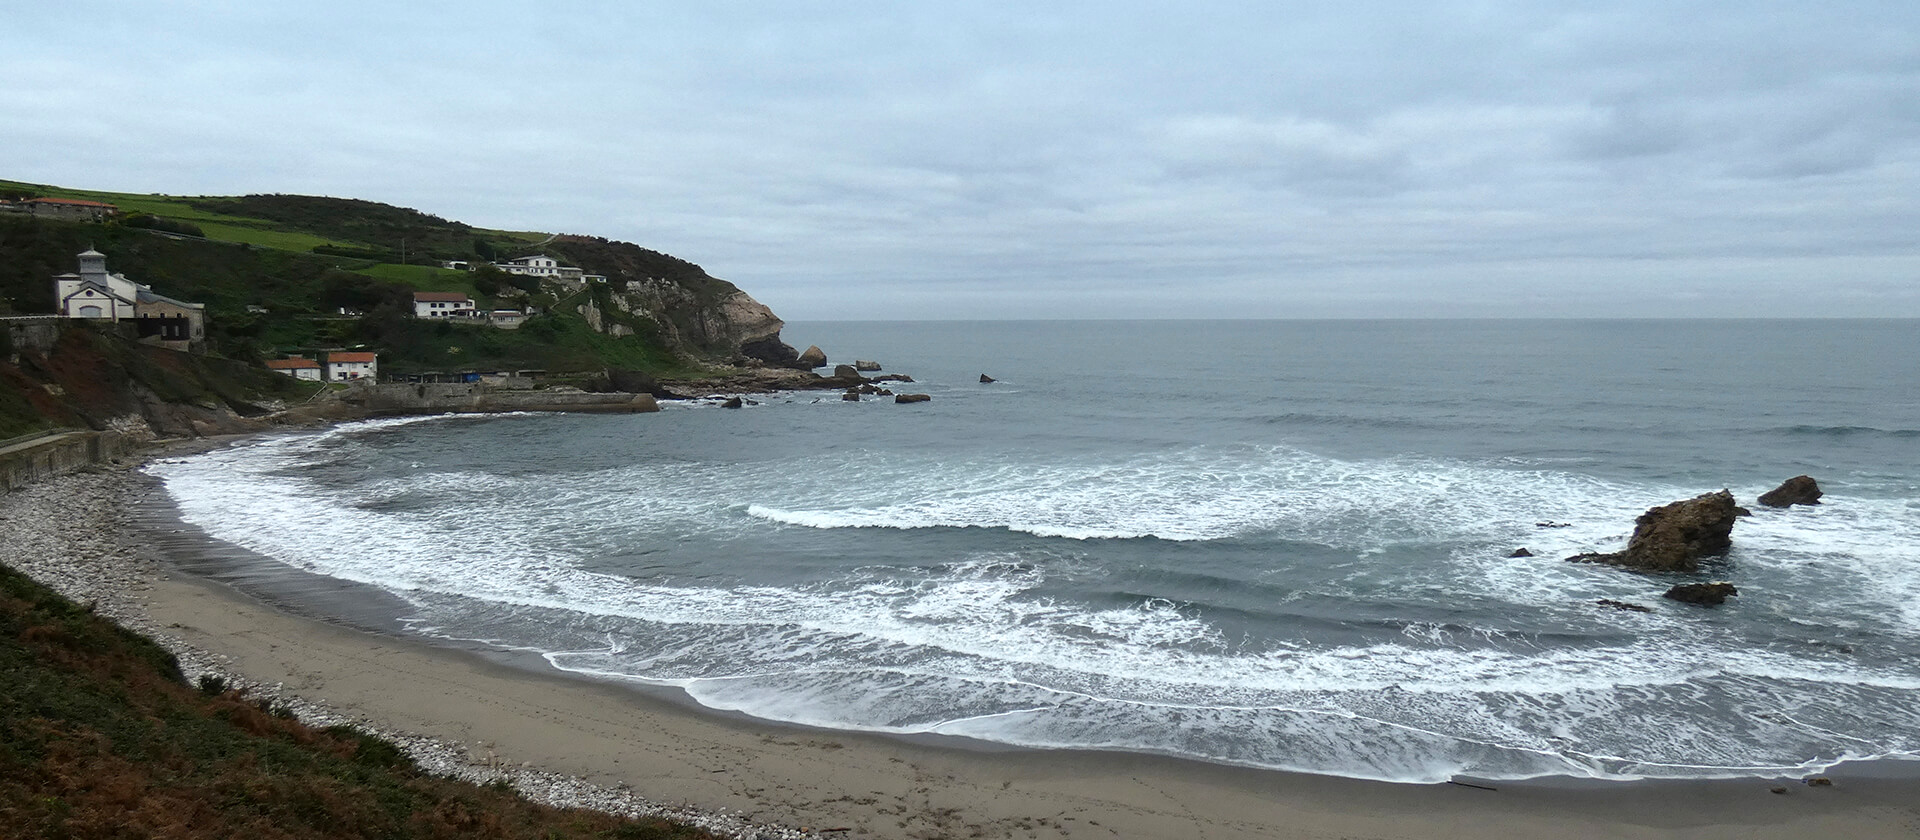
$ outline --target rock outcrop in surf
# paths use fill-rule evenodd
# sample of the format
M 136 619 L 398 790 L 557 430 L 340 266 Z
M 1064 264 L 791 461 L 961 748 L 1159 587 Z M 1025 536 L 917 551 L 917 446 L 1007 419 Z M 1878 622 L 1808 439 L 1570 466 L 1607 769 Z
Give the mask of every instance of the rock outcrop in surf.
M 1714 606 L 1723 603 L 1727 597 L 1738 595 L 1738 589 L 1730 582 L 1718 581 L 1709 583 L 1682 584 L 1674 586 L 1664 593 L 1663 597 L 1681 602 L 1709 606 Z
M 1700 558 L 1725 554 L 1731 547 L 1730 531 L 1739 514 L 1731 492 L 1723 490 L 1649 509 L 1636 520 L 1636 526 L 1626 549 L 1620 552 L 1583 554 L 1568 559 L 1577 562 L 1603 563 L 1648 572 L 1697 572 Z
M 1759 504 L 1770 507 L 1785 508 L 1794 505 L 1818 505 L 1823 494 L 1814 478 L 1806 475 L 1800 475 L 1787 480 L 1773 490 L 1761 495 L 1758 499 Z

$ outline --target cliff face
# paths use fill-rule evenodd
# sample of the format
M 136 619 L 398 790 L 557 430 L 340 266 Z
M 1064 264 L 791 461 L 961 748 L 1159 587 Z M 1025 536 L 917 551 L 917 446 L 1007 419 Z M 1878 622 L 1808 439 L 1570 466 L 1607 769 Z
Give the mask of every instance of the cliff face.
M 670 346 L 713 360 L 757 359 L 789 363 L 797 354 L 778 339 L 784 324 L 771 310 L 729 282 L 711 276 L 698 265 L 628 243 L 593 237 L 565 235 L 556 237 L 546 249 L 562 261 L 607 278 L 604 290 L 589 288 L 590 300 L 577 305 L 577 310 L 597 332 L 614 336 L 652 332 Z M 784 359 L 777 348 L 785 348 Z
M 314 387 L 251 365 L 146 346 L 92 326 L 62 323 L 56 339 L 47 347 L 11 347 L 9 356 L 0 357 L 0 435 L 12 435 L 47 428 L 68 427 L 118 432 L 136 443 L 157 438 L 190 437 L 256 430 L 259 419 L 286 401 L 304 398 Z

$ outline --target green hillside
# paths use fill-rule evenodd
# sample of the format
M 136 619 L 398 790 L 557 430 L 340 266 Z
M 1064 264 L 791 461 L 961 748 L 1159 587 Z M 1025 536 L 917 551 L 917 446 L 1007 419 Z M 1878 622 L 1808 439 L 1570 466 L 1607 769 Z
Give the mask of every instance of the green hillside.
M 50 277 L 75 270 L 75 254 L 90 247 L 107 254 L 109 267 L 170 296 L 207 304 L 211 353 L 251 361 L 344 348 L 378 350 L 383 371 L 393 373 L 539 369 L 559 373 L 629 368 L 671 376 L 696 375 L 704 362 L 723 359 L 739 350 L 707 335 L 716 304 L 739 291 L 731 283 L 711 277 L 696 264 L 633 245 L 589 237 L 482 229 L 415 210 L 361 200 L 289 195 L 185 196 L 129 194 L 0 181 L 0 198 L 75 198 L 112 203 L 123 212 L 105 223 L 51 220 L 0 212 L 0 315 L 53 312 Z M 611 304 L 608 283 L 564 290 L 493 271 L 442 270 L 441 260 L 498 261 L 542 252 L 617 283 L 662 281 L 678 287 L 667 305 L 642 313 Z M 483 324 L 416 321 L 410 316 L 413 291 L 450 291 L 470 294 L 480 308 L 533 308 L 537 313 L 520 330 L 497 330 Z M 581 314 L 582 306 L 597 307 L 598 330 Z

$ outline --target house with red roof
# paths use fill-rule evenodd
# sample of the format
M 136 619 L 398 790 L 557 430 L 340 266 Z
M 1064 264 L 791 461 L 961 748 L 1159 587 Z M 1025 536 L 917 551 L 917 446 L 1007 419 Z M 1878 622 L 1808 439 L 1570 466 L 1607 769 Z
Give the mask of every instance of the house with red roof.
M 334 381 L 347 381 L 364 379 L 370 381 L 377 381 L 377 355 L 372 352 L 332 352 L 327 354 L 326 367 L 326 379 Z
M 322 377 L 322 366 L 317 360 L 295 356 L 286 359 L 270 360 L 265 363 L 269 369 L 297 379 L 311 381 L 320 381 Z
M 114 205 L 90 200 L 55 198 L 33 198 L 19 202 L 15 205 L 38 217 L 85 221 L 102 221 L 118 214 L 118 208 Z

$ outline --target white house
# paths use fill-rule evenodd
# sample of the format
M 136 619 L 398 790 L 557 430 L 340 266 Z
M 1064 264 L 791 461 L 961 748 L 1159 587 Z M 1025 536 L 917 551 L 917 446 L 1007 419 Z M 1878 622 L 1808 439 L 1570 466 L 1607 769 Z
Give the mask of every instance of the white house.
M 56 303 L 61 315 L 71 318 L 105 319 L 116 321 L 135 318 L 135 303 L 141 286 L 122 275 L 107 272 L 105 255 L 93 249 L 78 254 L 79 272 L 54 277 Z
M 554 258 L 543 254 L 514 259 L 503 263 L 496 263 L 497 267 L 506 272 L 513 274 L 541 277 L 557 277 L 563 274 L 563 269 Z M 568 268 L 576 274 L 580 269 Z
M 53 277 L 55 304 L 59 314 L 69 318 L 137 322 L 140 340 L 179 350 L 194 350 L 205 337 L 204 304 L 182 301 L 154 292 L 150 286 L 132 281 L 123 274 L 108 272 L 104 254 L 90 248 L 78 255 L 79 272 Z
M 343 381 L 360 379 L 377 380 L 377 355 L 371 352 L 334 352 L 327 355 L 326 368 L 326 379 L 336 381 Z
M 268 368 L 275 371 L 301 380 L 318 381 L 322 379 L 322 365 L 316 360 L 297 356 L 286 359 L 270 360 L 265 363 Z
M 474 301 L 467 294 L 456 292 L 415 292 L 413 296 L 415 317 L 422 318 L 472 317 L 476 314 Z

